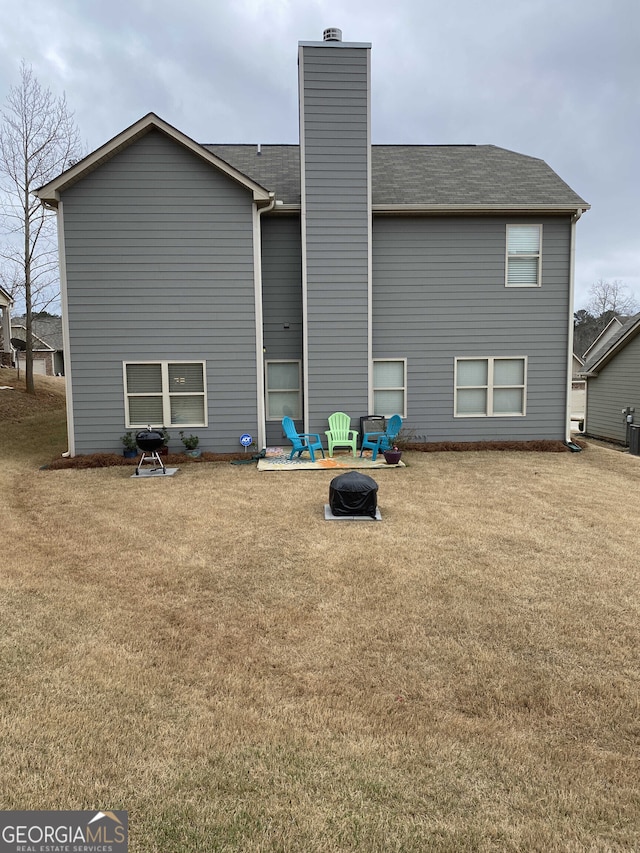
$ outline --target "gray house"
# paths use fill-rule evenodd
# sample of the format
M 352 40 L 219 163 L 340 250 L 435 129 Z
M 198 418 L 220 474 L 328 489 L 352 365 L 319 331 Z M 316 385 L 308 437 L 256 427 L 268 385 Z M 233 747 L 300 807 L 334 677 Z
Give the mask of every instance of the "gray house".
M 12 348 L 10 343 L 10 339 L 12 335 L 11 328 L 10 310 L 13 305 L 13 297 L 0 285 L 0 366 L 9 367 L 12 365 Z
M 282 443 L 281 418 L 288 413 L 304 431 L 324 433 L 329 413 L 342 410 L 353 416 L 400 413 L 420 441 L 569 439 L 572 350 L 572 296 L 575 223 L 589 206 L 542 161 L 490 145 L 419 146 L 371 145 L 370 44 L 341 42 L 336 31 L 327 31 L 324 41 L 299 44 L 300 145 L 200 145 L 155 115 L 146 116 L 38 191 L 42 202 L 58 209 L 69 416 L 69 449 L 72 454 L 114 449 L 123 430 L 151 424 L 198 433 L 204 450 L 232 451 L 247 431 L 262 445 Z
M 35 374 L 54 376 L 64 374 L 64 360 L 62 326 L 62 319 L 54 316 L 34 317 L 32 323 L 33 370 Z M 12 318 L 12 333 L 14 338 L 26 341 L 26 316 Z M 19 349 L 16 353 L 16 359 L 21 369 L 25 369 L 25 353 Z
M 589 435 L 623 444 L 628 444 L 627 417 L 630 409 L 636 409 L 632 416 L 634 424 L 640 424 L 640 312 L 628 320 L 605 347 L 597 349 L 594 355 L 584 366 L 583 373 L 587 380 L 587 396 L 585 430 Z

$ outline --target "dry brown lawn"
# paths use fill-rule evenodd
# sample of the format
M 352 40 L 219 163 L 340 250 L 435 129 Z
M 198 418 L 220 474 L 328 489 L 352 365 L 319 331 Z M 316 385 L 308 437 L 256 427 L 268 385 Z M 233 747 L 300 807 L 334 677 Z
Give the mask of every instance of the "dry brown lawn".
M 38 470 L 65 448 L 63 400 L 50 379 L 34 406 L 20 391 L 0 392 L 2 509 L 0 807 L 6 809 L 127 809 L 135 853 L 218 851 L 640 851 L 639 505 L 640 459 L 591 445 L 582 453 L 407 453 L 408 468 L 376 472 L 383 522 L 327 523 L 322 518 L 332 472 L 258 473 L 253 466 L 208 463 L 186 466 L 172 479 L 135 480 L 128 469 Z

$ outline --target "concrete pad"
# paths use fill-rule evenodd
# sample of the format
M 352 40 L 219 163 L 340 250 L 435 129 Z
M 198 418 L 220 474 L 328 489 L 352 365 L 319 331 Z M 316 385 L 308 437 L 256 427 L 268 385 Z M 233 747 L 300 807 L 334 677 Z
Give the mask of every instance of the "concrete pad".
M 376 508 L 376 514 L 375 519 L 368 515 L 347 516 L 345 515 L 334 515 L 329 504 L 324 504 L 324 512 L 325 520 L 334 521 L 381 521 L 382 519 L 379 507 Z
M 138 474 L 134 473 L 132 476 L 133 479 L 137 479 L 150 478 L 161 479 L 165 477 L 172 476 L 180 469 L 176 468 L 170 468 L 166 467 L 164 471 L 160 468 L 154 469 L 141 469 Z

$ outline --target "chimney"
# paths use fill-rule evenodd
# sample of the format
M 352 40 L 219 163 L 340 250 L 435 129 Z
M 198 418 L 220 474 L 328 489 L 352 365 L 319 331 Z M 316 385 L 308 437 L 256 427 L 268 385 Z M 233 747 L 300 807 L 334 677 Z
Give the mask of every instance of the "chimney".
M 321 42 L 302 42 L 299 46 L 299 98 L 300 120 L 301 195 L 302 283 L 305 312 L 303 322 L 303 361 L 305 396 L 305 432 L 317 432 L 326 429 L 327 411 L 341 411 L 355 413 L 369 411 L 369 367 L 371 359 L 371 256 L 370 44 L 344 42 L 338 28 L 327 28 Z M 340 358 L 327 357 L 327 334 L 340 343 Z

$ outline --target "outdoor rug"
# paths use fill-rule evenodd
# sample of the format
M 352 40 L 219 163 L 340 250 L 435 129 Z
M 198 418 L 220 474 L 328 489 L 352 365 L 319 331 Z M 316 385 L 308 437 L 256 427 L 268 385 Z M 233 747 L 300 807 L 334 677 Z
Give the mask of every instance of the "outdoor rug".
M 397 465 L 390 465 L 385 462 L 384 456 L 380 455 L 374 463 L 370 457 L 365 457 L 338 454 L 331 458 L 327 456 L 324 459 L 316 454 L 316 462 L 311 462 L 308 455 L 301 459 L 297 457 L 289 461 L 289 452 L 279 448 L 268 448 L 265 458 L 260 459 L 257 464 L 257 471 L 330 470 L 366 469 L 377 469 L 406 467 L 401 460 Z

